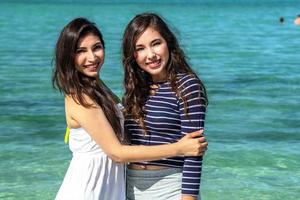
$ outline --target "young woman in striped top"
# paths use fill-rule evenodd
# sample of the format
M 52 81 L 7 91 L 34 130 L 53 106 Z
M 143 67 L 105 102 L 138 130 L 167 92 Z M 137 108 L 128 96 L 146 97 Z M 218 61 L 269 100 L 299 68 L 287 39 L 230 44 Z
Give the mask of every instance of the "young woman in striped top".
M 180 47 L 176 38 L 162 18 L 153 13 L 144 13 L 134 17 L 126 27 L 123 38 L 123 63 L 125 70 L 124 82 L 125 86 L 124 107 L 125 105 L 125 129 L 130 136 L 132 145 L 150 145 L 167 144 L 176 142 L 186 134 L 204 128 L 204 122 L 207 103 L 208 102 L 204 85 L 190 67 L 185 58 L 184 53 Z M 168 200 L 191 200 L 200 199 L 200 182 L 202 163 L 202 156 L 194 157 L 188 157 L 179 156 L 147 162 L 133 162 L 128 165 L 127 170 L 127 199 L 132 199 L 139 200 L 143 199 Z

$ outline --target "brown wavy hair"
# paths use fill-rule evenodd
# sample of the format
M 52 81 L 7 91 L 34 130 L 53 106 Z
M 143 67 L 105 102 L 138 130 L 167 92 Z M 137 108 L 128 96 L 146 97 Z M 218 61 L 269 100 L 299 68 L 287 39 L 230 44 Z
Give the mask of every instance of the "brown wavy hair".
M 187 73 L 196 77 L 199 81 L 204 91 L 206 102 L 208 102 L 206 92 L 204 85 L 191 68 L 188 63 L 185 55 L 183 51 L 180 47 L 177 39 L 164 20 L 158 15 L 154 13 L 144 13 L 137 15 L 130 21 L 125 30 L 123 36 L 122 48 L 123 52 L 122 59 L 124 70 L 124 78 L 125 94 L 123 100 L 125 108 L 125 118 L 132 118 L 138 121 L 145 131 L 144 119 L 146 112 L 144 108 L 145 103 L 150 92 L 151 76 L 146 72 L 140 69 L 135 59 L 135 45 L 138 38 L 150 27 L 159 32 L 161 36 L 165 39 L 169 50 L 169 60 L 166 67 L 167 71 L 167 80 L 170 82 L 172 90 L 178 98 L 183 100 L 186 114 L 187 114 L 187 103 L 181 94 L 177 84 L 177 73 Z
M 119 117 L 114 105 L 120 101 L 98 77 L 89 77 L 75 69 L 75 58 L 79 40 L 89 34 L 93 34 L 99 38 L 104 48 L 104 42 L 102 34 L 95 24 L 84 18 L 76 18 L 66 25 L 61 32 L 55 47 L 54 66 L 52 81 L 53 87 L 58 89 L 65 95 L 69 95 L 79 104 L 87 108 L 92 106 L 84 100 L 84 95 L 86 95 L 92 99 L 96 104 L 102 108 L 105 115 L 111 125 L 119 140 L 122 141 L 122 130 Z

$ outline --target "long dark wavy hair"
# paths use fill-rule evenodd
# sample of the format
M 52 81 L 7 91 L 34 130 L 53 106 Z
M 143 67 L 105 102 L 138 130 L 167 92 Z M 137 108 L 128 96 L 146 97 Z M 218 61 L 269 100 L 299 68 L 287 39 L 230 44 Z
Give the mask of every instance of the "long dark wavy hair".
M 86 95 L 92 99 L 96 104 L 102 108 L 105 115 L 120 141 L 123 141 L 122 130 L 119 117 L 114 104 L 119 102 L 118 98 L 112 93 L 98 77 L 89 77 L 75 69 L 75 61 L 76 51 L 78 47 L 79 40 L 89 34 L 93 34 L 99 38 L 104 48 L 104 42 L 102 34 L 95 24 L 84 18 L 76 18 L 66 25 L 61 32 L 55 47 L 54 67 L 52 81 L 53 87 L 58 89 L 65 95 L 70 95 L 74 100 L 76 102 L 87 108 L 92 106 L 85 101 L 84 95 Z
M 124 32 L 122 46 L 123 54 L 122 60 L 124 68 L 124 78 L 125 94 L 123 100 L 125 108 L 125 117 L 129 117 L 137 120 L 144 129 L 145 131 L 144 119 L 146 112 L 144 106 L 150 91 L 151 76 L 146 72 L 140 69 L 135 59 L 135 44 L 140 35 L 146 31 L 146 29 L 150 27 L 159 32 L 161 36 L 165 39 L 169 50 L 169 60 L 166 67 L 167 71 L 167 80 L 170 82 L 172 90 L 179 99 L 183 99 L 186 115 L 187 113 L 187 101 L 184 99 L 182 94 L 176 83 L 178 73 L 187 73 L 195 76 L 198 80 L 204 91 L 206 102 L 208 102 L 206 92 L 204 85 L 191 68 L 186 60 L 185 54 L 180 47 L 176 37 L 162 18 L 154 13 L 141 13 L 143 14 L 136 15 L 128 24 Z

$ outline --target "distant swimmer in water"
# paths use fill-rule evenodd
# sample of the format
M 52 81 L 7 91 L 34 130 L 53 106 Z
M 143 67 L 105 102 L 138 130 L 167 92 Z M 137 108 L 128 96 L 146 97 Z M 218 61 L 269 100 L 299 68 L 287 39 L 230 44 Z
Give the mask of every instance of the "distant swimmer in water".
M 284 17 L 280 17 L 279 20 L 280 23 L 283 24 L 284 24 L 285 20 Z
M 298 15 L 294 21 L 295 26 L 296 25 L 300 25 L 300 15 Z

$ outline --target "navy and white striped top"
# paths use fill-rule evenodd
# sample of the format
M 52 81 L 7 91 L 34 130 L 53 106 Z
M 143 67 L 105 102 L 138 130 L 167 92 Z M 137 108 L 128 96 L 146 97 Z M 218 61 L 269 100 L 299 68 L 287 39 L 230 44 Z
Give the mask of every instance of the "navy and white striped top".
M 144 120 L 147 132 L 146 135 L 136 121 L 131 119 L 125 119 L 125 126 L 130 135 L 132 145 L 155 145 L 173 143 L 177 141 L 186 134 L 204 128 L 204 124 L 206 107 L 206 103 L 202 86 L 197 78 L 190 74 L 177 74 L 177 85 L 181 93 L 182 97 L 186 99 L 187 105 L 187 110 L 185 111 L 183 100 L 178 98 L 175 93 L 171 89 L 171 85 L 169 82 L 161 83 L 153 96 L 149 96 L 145 105 L 146 115 Z M 155 161 L 143 162 L 138 162 L 134 164 L 167 166 L 169 167 L 182 168 L 182 194 L 197 196 L 199 193 L 202 163 L 202 157 L 189 157 L 179 156 Z

